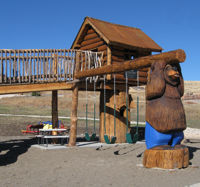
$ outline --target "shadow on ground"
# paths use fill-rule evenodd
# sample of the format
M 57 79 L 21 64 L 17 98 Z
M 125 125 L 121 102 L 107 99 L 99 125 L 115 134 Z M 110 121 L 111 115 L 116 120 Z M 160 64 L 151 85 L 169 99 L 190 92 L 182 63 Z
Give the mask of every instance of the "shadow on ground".
M 28 139 L 17 139 L 1 142 L 0 143 L 0 166 L 5 166 L 16 162 L 18 158 L 18 156 L 24 153 L 26 153 L 31 146 L 31 145 L 36 144 L 36 140 L 35 138 L 32 138 Z
M 189 150 L 189 160 L 191 161 L 193 158 L 194 157 L 194 153 L 198 151 L 199 149 L 200 151 L 200 148 L 197 147 L 187 146 Z

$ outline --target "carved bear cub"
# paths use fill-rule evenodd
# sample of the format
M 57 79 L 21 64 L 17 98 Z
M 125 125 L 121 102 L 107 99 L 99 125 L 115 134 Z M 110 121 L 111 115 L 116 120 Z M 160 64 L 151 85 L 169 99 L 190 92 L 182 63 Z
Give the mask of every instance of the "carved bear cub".
M 185 114 L 183 106 L 181 99 L 184 93 L 184 84 L 180 66 L 178 63 L 171 64 L 167 64 L 163 61 L 159 61 L 152 64 L 151 69 L 150 75 L 150 79 L 147 84 L 146 89 L 146 122 L 145 137 L 146 141 L 147 149 L 162 145 L 167 145 L 174 146 L 180 143 L 183 138 L 183 131 L 186 127 L 186 121 Z

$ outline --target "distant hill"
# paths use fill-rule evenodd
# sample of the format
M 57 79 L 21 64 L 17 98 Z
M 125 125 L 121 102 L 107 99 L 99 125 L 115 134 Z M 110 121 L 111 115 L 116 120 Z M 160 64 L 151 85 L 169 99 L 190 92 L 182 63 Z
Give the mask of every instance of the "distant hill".
M 188 99 L 200 99 L 200 81 L 184 81 L 184 86 L 185 88 L 184 93 L 185 91 L 183 99 L 187 100 Z

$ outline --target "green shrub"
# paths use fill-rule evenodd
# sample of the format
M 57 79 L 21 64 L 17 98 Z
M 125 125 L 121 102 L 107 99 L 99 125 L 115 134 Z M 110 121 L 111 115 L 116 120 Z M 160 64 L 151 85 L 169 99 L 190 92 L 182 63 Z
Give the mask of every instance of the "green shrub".
M 40 92 L 32 92 L 32 96 L 41 96 Z

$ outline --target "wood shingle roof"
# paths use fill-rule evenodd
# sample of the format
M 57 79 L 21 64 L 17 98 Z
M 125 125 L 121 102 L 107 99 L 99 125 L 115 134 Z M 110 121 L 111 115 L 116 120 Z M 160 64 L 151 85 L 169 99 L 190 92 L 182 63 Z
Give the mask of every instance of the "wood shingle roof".
M 88 28 L 88 27 L 92 27 L 99 35 L 108 45 L 115 45 L 125 47 L 140 49 L 146 49 L 152 51 L 158 52 L 162 51 L 162 48 L 157 44 L 148 36 L 141 30 L 140 29 L 127 26 L 120 25 L 107 22 L 89 17 L 86 17 L 74 41 L 71 48 L 74 48 L 82 41 L 85 34 Z

